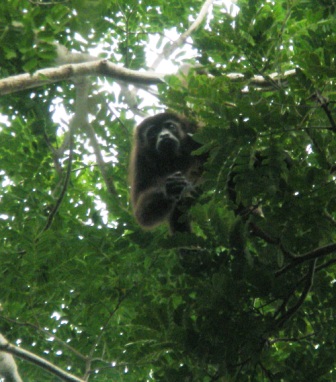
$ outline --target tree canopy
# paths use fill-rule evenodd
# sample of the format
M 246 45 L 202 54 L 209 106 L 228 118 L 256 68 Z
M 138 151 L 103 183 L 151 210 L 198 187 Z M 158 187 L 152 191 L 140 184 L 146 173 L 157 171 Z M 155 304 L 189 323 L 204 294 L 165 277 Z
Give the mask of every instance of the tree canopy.
M 0 332 L 9 342 L 0 336 L 0 374 L 6 377 L 1 355 L 12 353 L 23 381 L 54 381 L 56 377 L 66 381 L 335 381 L 336 290 L 336 119 L 335 115 L 336 45 L 336 6 L 333 0 L 239 0 L 234 4 L 222 1 L 178 0 L 9 0 L 0 2 L 0 234 Z M 200 194 L 191 207 L 193 233 L 170 235 L 166 225 L 144 231 L 133 218 L 129 195 L 128 166 L 134 126 L 147 116 L 170 109 L 198 122 L 201 127 L 194 137 L 202 146 L 194 155 L 208 153 Z

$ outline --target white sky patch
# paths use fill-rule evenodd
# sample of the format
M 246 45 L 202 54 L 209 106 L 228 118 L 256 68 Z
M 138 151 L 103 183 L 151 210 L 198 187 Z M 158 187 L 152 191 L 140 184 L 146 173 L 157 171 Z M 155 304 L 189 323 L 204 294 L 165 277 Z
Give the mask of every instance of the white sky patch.
M 189 37 L 186 44 L 181 48 L 179 48 L 174 52 L 172 56 L 167 59 L 163 59 L 156 70 L 157 72 L 165 74 L 171 74 L 176 72 L 181 64 L 186 60 L 194 59 L 197 54 L 197 50 L 192 48 L 191 44 L 193 40 Z M 159 35 L 154 35 L 150 36 L 149 43 L 145 50 L 147 62 L 148 67 L 151 67 L 158 56 L 161 55 L 164 48 L 167 43 L 176 41 L 179 37 L 179 33 L 177 32 L 176 28 L 172 28 L 172 29 L 165 31 L 165 37 L 163 38 Z

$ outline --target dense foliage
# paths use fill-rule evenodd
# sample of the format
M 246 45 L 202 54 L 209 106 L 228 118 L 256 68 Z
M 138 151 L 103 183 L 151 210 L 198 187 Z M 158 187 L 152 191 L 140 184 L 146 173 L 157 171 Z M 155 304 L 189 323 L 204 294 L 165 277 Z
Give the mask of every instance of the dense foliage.
M 91 76 L 85 106 L 88 116 L 79 115 L 80 82 L 62 81 L 1 96 L 0 159 L 1 190 L 0 199 L 0 331 L 10 341 L 86 381 L 335 381 L 336 294 L 335 289 L 336 259 L 336 136 L 335 93 L 336 9 L 334 0 L 238 0 L 235 12 L 229 12 L 219 0 L 184 45 L 168 58 L 178 66 L 192 46 L 195 57 L 191 63 L 204 66 L 183 77 L 171 75 L 159 87 L 144 88 L 157 93 L 157 103 L 145 92 L 129 92 L 126 81 L 118 88 L 113 77 Z M 78 52 L 92 54 L 137 71 L 150 69 L 146 52 L 168 46 L 166 36 L 172 29 L 180 35 L 186 31 L 203 6 L 203 1 L 105 0 L 9 0 L 0 2 L 0 78 L 55 66 L 59 56 L 55 43 Z M 134 220 L 130 206 L 127 172 L 133 127 L 142 112 L 151 113 L 169 108 L 198 120 L 203 126 L 196 139 L 204 145 L 200 152 L 210 152 L 204 174 L 203 191 L 191 209 L 194 233 L 169 236 L 166 225 L 144 232 Z M 17 360 L 24 381 L 54 381 L 56 377 L 27 361 Z

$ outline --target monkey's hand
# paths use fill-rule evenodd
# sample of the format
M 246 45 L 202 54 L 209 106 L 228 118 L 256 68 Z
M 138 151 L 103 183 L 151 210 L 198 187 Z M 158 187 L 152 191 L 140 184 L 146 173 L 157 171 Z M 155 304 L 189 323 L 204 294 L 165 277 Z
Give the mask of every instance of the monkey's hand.
M 193 186 L 192 185 L 185 177 L 181 172 L 176 172 L 168 177 L 167 177 L 165 186 L 166 190 L 166 194 L 168 198 L 173 200 L 178 202 L 185 193 L 193 190 Z

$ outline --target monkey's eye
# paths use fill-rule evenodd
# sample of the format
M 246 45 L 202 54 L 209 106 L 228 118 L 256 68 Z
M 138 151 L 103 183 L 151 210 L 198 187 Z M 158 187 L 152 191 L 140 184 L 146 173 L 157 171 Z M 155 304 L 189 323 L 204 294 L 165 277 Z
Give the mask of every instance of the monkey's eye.
M 147 129 L 146 134 L 147 140 L 151 140 L 155 138 L 156 138 L 157 134 L 158 134 L 158 130 L 159 130 L 157 126 L 153 125 L 151 126 Z
M 171 121 L 168 121 L 164 123 L 163 126 L 164 128 L 168 129 L 173 132 L 176 132 L 177 130 L 177 124 Z

